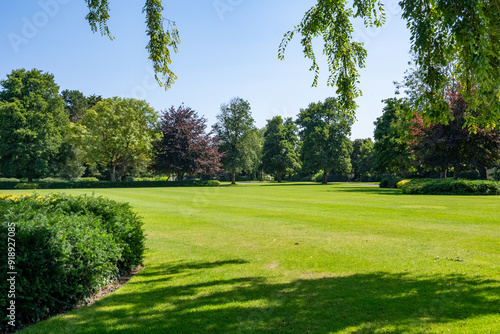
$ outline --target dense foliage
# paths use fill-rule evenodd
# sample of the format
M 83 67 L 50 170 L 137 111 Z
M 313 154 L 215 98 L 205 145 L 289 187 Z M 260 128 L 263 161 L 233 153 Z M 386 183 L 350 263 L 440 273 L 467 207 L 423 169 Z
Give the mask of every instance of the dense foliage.
M 218 150 L 217 143 L 211 133 L 206 134 L 206 118 L 198 116 L 197 112 L 188 107 L 181 106 L 176 109 L 172 106 L 169 110 L 164 111 L 161 117 L 160 126 L 162 138 L 156 141 L 154 145 L 155 153 L 153 164 L 153 168 L 157 171 L 168 174 L 175 174 L 178 181 L 182 181 L 185 175 L 212 175 L 220 172 L 222 154 Z
M 403 99 L 390 98 L 383 101 L 386 104 L 383 110 L 383 114 L 374 122 L 375 126 L 374 137 L 375 139 L 374 148 L 376 163 L 375 169 L 380 173 L 386 172 L 393 174 L 404 171 L 409 169 L 411 164 L 411 157 L 408 149 L 410 118 L 411 113 L 409 103 Z
M 144 100 L 115 98 L 100 101 L 85 114 L 81 121 L 74 129 L 79 144 L 85 152 L 87 160 L 109 168 L 111 182 L 122 178 L 128 169 L 141 167 L 151 160 L 153 150 L 152 141 L 158 137 L 158 115 Z
M 21 69 L 8 74 L 6 79 L 0 81 L 1 88 L 0 93 L 0 172 L 3 176 L 18 177 L 25 177 L 30 179 L 47 176 L 54 172 L 58 154 L 63 141 L 63 137 L 68 127 L 68 118 L 64 112 L 63 101 L 59 93 L 59 88 L 54 81 L 53 74 L 44 73 L 35 69 L 29 71 Z
M 496 166 L 500 161 L 500 130 L 468 126 L 466 119 L 468 106 L 457 87 L 446 92 L 446 100 L 449 106 L 449 112 L 453 120 L 445 124 L 440 123 L 426 124 L 421 115 L 417 114 L 412 122 L 411 133 L 410 150 L 415 153 L 417 161 L 420 165 L 430 169 L 438 169 L 443 172 L 445 178 L 448 168 L 453 167 L 455 178 L 459 177 L 460 170 L 478 169 L 481 178 L 486 179 L 486 170 Z
M 16 258 L 14 266 L 16 271 L 16 328 L 21 327 L 69 309 L 132 268 L 142 263 L 144 250 L 144 235 L 141 221 L 128 204 L 118 203 L 108 199 L 85 196 L 73 197 L 64 195 L 34 196 L 6 195 L 0 195 L 0 234 L 2 239 L 0 250 L 3 254 L 7 254 L 7 240 L 8 232 L 15 232 L 15 244 Z M 7 298 L 1 298 L 1 318 L 5 319 L 7 308 Z M 1 261 L 0 268 L 4 274 L 8 272 L 7 261 Z M 2 291 L 7 291 L 7 279 L 2 279 L 1 285 Z M 6 321 L 1 321 L 2 330 L 6 329 Z
M 152 179 L 146 178 L 144 179 L 140 178 L 133 181 L 122 181 L 118 182 L 108 181 L 101 181 L 97 182 L 93 180 L 69 181 L 63 181 L 59 180 L 53 181 L 37 181 L 29 183 L 14 181 L 0 181 L 0 189 L 74 189 L 97 188 L 135 188 L 158 187 L 215 187 L 220 185 L 220 182 L 216 180 L 193 180 L 175 181 Z
M 500 195 L 500 182 L 496 181 L 478 180 L 464 180 L 442 179 L 414 179 L 409 182 L 402 184 L 400 188 L 404 194 L 445 194 L 468 195 Z
M 278 182 L 281 182 L 283 173 L 292 174 L 300 170 L 299 142 L 297 134 L 298 130 L 290 117 L 284 120 L 280 116 L 276 116 L 268 121 L 264 135 L 263 156 L 262 160 L 265 172 L 276 175 Z
M 351 141 L 346 137 L 350 134 L 352 123 L 352 118 L 342 113 L 335 98 L 328 98 L 324 102 L 312 103 L 305 109 L 301 109 L 296 121 L 300 128 L 300 137 L 302 141 L 301 152 L 301 157 L 303 164 L 303 168 L 307 171 L 314 172 L 323 171 L 323 183 L 327 184 L 327 175 L 332 171 L 339 173 L 348 173 L 351 169 L 350 155 L 352 150 Z
M 255 130 L 254 121 L 251 115 L 251 108 L 249 102 L 238 97 L 233 99 L 228 103 L 221 104 L 221 110 L 217 117 L 217 123 L 212 127 L 220 144 L 220 151 L 224 154 L 222 161 L 225 170 L 231 173 L 231 181 L 234 185 L 236 171 L 240 171 L 248 165 L 248 157 L 255 153 L 253 149 L 256 145 L 252 145 L 252 140 L 255 135 Z

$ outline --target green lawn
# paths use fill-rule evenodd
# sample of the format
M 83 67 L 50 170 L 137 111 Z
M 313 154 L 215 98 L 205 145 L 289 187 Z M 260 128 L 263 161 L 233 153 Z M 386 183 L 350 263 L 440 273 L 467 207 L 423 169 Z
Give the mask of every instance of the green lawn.
M 130 203 L 144 219 L 147 238 L 146 268 L 115 293 L 90 306 L 45 321 L 29 328 L 21 333 L 328 333 L 500 333 L 500 196 L 435 196 L 401 195 L 399 191 L 363 185 L 335 184 L 328 185 L 274 184 L 249 184 L 234 187 L 72 190 L 64 190 L 70 194 L 93 193 Z

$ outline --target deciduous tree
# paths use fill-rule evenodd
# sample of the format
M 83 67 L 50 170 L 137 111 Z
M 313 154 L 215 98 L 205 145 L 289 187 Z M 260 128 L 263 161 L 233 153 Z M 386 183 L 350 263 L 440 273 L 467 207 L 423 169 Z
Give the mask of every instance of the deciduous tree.
M 446 124 L 438 123 L 426 123 L 421 115 L 417 114 L 412 122 L 411 131 L 410 150 L 414 152 L 420 165 L 428 169 L 439 169 L 445 178 L 449 168 L 454 167 L 454 177 L 457 178 L 460 171 L 466 169 L 478 169 L 482 178 L 486 178 L 486 169 L 495 166 L 500 159 L 500 130 L 468 126 L 466 122 L 466 115 L 471 113 L 459 89 L 456 87 L 448 90 L 445 96 L 448 105 L 452 120 Z
M 164 111 L 161 117 L 160 123 L 160 127 L 162 134 L 162 138 L 155 142 L 155 155 L 153 167 L 158 171 L 170 174 L 175 174 L 178 180 L 182 180 L 185 175 L 201 174 L 206 175 L 214 174 L 220 171 L 222 154 L 218 150 L 217 144 L 211 133 L 206 134 L 207 120 L 203 117 L 199 117 L 196 111 L 182 105 L 176 109 L 172 106 L 169 110 Z
M 281 183 L 283 173 L 291 174 L 300 169 L 300 156 L 298 150 L 298 137 L 297 135 L 298 129 L 290 117 L 284 120 L 283 120 L 281 116 L 276 116 L 269 120 L 268 121 L 264 137 L 265 138 L 263 148 L 263 163 L 264 171 L 267 173 L 276 175 L 278 182 Z
M 304 170 L 314 172 L 323 171 L 323 183 L 327 184 L 327 176 L 330 171 L 341 173 L 345 173 L 351 170 L 350 156 L 352 149 L 351 141 L 346 137 L 350 134 L 352 123 L 352 118 L 341 111 L 336 99 L 334 98 L 328 98 L 324 102 L 312 103 L 305 109 L 301 109 L 296 121 L 300 128 L 300 135 L 302 142 L 301 156 Z
M 213 127 L 215 134 L 218 139 L 220 144 L 219 148 L 225 155 L 222 159 L 223 166 L 226 171 L 231 173 L 231 183 L 235 184 L 235 173 L 245 168 L 248 164 L 248 156 L 256 153 L 254 145 L 247 145 L 252 136 L 252 132 L 255 128 L 253 119 L 251 115 L 251 108 L 249 102 L 238 97 L 232 99 L 229 103 L 225 103 L 221 105 L 221 111 L 217 116 L 217 122 Z
M 81 121 L 79 140 L 81 146 L 86 153 L 88 159 L 102 166 L 108 167 L 110 171 L 110 179 L 114 181 L 123 177 L 128 168 L 144 165 L 150 161 L 152 153 L 152 141 L 158 138 L 158 115 L 144 100 L 116 98 L 106 99 L 98 103 L 85 114 Z
M 375 168 L 380 173 L 388 173 L 392 174 L 401 173 L 410 169 L 411 163 L 411 156 L 408 149 L 408 142 L 410 138 L 409 133 L 409 128 L 411 124 L 411 111 L 409 103 L 403 99 L 390 98 L 382 101 L 387 105 L 383 109 L 383 114 L 374 123 L 375 127 L 374 136 L 375 140 L 374 147 L 376 162 Z
M 63 137 L 67 131 L 69 122 L 68 117 L 64 112 L 63 101 L 59 93 L 59 88 L 54 81 L 53 75 L 34 69 L 30 71 L 19 69 L 7 75 L 7 79 L 0 81 L 3 88 L 0 92 L 0 171 L 2 175 L 27 177 L 30 182 L 35 178 L 47 176 L 53 171 L 56 157 L 63 141 Z

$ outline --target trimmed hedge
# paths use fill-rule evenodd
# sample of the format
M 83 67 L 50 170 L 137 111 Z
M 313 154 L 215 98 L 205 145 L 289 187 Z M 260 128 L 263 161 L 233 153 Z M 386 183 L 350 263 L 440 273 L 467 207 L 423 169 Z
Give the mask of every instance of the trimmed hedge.
M 115 279 L 142 263 L 144 250 L 144 234 L 142 230 L 142 222 L 128 204 L 115 202 L 101 197 L 85 196 L 73 197 L 65 195 L 33 196 L 0 195 L 0 254 L 8 254 L 8 233 L 15 229 L 15 243 L 16 299 L 16 330 L 23 327 L 72 308 Z M 3 296 L 0 300 L 0 331 L 4 332 L 13 328 L 7 322 L 7 310 L 9 283 L 6 276 L 0 283 L 0 288 Z M 6 261 L 0 261 L 0 270 L 4 275 L 11 270 Z
M 409 182 L 405 183 L 401 186 L 401 189 L 404 194 L 445 194 L 468 195 L 500 195 L 500 182 L 481 180 L 464 180 L 442 179 L 414 179 Z
M 186 181 L 121 181 L 117 182 L 107 181 L 89 181 L 45 182 L 26 183 L 22 182 L 0 182 L 0 189 L 8 190 L 15 189 L 67 189 L 90 188 L 138 188 L 161 187 L 215 187 L 220 186 L 220 182 L 216 180 L 190 180 Z
M 379 186 L 381 188 L 397 188 L 398 181 L 399 182 L 403 180 L 403 179 L 399 177 L 387 176 L 381 179 Z

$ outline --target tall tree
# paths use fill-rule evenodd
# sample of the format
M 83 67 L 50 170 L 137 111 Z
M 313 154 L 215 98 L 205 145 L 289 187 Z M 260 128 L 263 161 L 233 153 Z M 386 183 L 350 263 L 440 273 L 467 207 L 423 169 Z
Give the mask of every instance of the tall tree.
M 201 174 L 206 175 L 214 174 L 220 171 L 222 154 L 219 153 L 217 144 L 211 133 L 206 134 L 207 120 L 203 117 L 199 117 L 196 111 L 182 105 L 176 109 L 172 106 L 170 109 L 163 112 L 160 121 L 160 127 L 163 137 L 155 142 L 155 154 L 153 167 L 158 171 L 164 172 L 170 174 L 176 174 L 178 180 L 182 180 L 185 175 Z
M 98 102 L 102 100 L 101 96 L 94 95 L 87 97 L 81 92 L 77 90 L 63 90 L 61 93 L 64 103 L 65 110 L 69 117 L 71 122 L 76 123 L 80 121 L 87 110 L 91 108 Z
M 370 137 L 366 139 L 356 139 L 352 142 L 353 150 L 350 157 L 352 166 L 352 171 L 354 174 L 354 178 L 358 180 L 363 176 L 368 176 L 374 168 L 375 163 L 373 153 L 373 148 L 374 144 Z
M 54 81 L 53 75 L 34 69 L 30 71 L 19 69 L 7 75 L 7 79 L 0 81 L 3 88 L 0 92 L 0 173 L 4 175 L 26 177 L 30 183 L 35 178 L 47 176 L 52 172 L 54 167 L 53 163 L 59 151 L 69 124 L 68 117 L 64 111 L 63 102 L 59 94 L 59 88 Z
M 281 183 L 283 174 L 286 173 L 290 174 L 296 171 L 300 168 L 300 158 L 298 150 L 298 135 L 297 137 L 298 128 L 293 122 L 291 118 L 283 120 L 281 116 L 276 116 L 269 120 L 268 121 L 264 137 L 265 138 L 263 148 L 263 160 L 264 171 L 267 173 L 276 175 L 279 184 Z
M 150 161 L 152 153 L 152 143 L 158 136 L 158 115 L 144 100 L 115 98 L 104 100 L 98 103 L 85 114 L 80 123 L 80 130 L 79 141 L 87 155 L 88 159 L 98 164 L 109 168 L 111 180 L 121 179 L 129 168 L 144 165 Z
M 314 172 L 323 171 L 323 184 L 327 184 L 327 175 L 332 171 L 339 173 L 343 173 L 347 172 L 351 169 L 350 156 L 352 149 L 351 141 L 346 137 L 351 133 L 352 118 L 341 111 L 336 98 L 327 98 L 325 102 L 311 103 L 307 109 L 301 109 L 296 121 L 300 128 L 300 134 L 302 142 L 301 156 L 304 170 Z
M 486 178 L 486 169 L 493 167 L 500 161 L 500 130 L 467 126 L 466 116 L 469 112 L 467 104 L 457 87 L 448 90 L 445 96 L 453 120 L 446 124 L 438 123 L 426 123 L 421 115 L 417 114 L 412 122 L 410 148 L 415 154 L 420 165 L 428 169 L 439 169 L 445 178 L 449 168 L 454 167 L 454 177 L 457 178 L 460 171 L 464 169 L 478 169 L 482 178 Z
M 408 152 L 409 131 L 411 116 L 411 112 L 409 103 L 403 99 L 390 98 L 382 101 L 386 104 L 383 110 L 383 114 L 374 122 L 375 128 L 374 134 L 375 142 L 374 147 L 376 162 L 376 170 L 380 173 L 388 173 L 392 174 L 401 173 L 408 170 L 411 165 L 411 156 Z
M 221 111 L 217 116 L 217 122 L 213 127 L 215 133 L 220 143 L 219 147 L 221 152 L 226 153 L 222 160 L 223 166 L 226 171 L 231 173 L 231 183 L 235 184 L 235 173 L 245 168 L 248 162 L 247 157 L 251 154 L 255 154 L 253 145 L 248 145 L 248 142 L 251 138 L 252 132 L 255 128 L 253 119 L 251 115 L 251 108 L 249 102 L 238 97 L 232 99 L 229 103 L 225 103 L 221 105 Z

